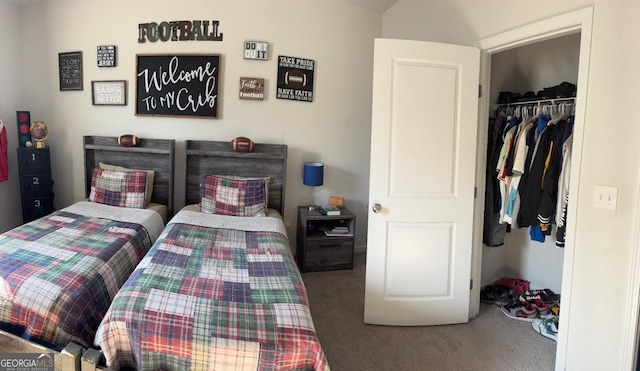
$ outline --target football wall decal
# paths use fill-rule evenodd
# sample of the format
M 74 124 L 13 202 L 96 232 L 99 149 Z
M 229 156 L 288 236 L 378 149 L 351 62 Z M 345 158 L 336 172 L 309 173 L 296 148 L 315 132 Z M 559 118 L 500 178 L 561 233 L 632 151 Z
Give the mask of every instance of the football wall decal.
M 254 142 L 250 139 L 246 137 L 238 137 L 230 141 L 231 148 L 235 151 L 238 152 L 252 152 L 254 148 Z

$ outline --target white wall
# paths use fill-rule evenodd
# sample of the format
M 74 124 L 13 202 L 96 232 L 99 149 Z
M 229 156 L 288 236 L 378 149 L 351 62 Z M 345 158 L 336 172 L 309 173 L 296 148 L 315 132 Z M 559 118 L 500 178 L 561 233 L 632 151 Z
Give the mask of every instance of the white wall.
M 247 136 L 256 142 L 283 143 L 289 145 L 284 220 L 290 224 L 289 237 L 294 246 L 297 206 L 311 202 L 311 189 L 302 184 L 302 163 L 310 160 L 325 162 L 325 183 L 315 191 L 316 203 L 326 203 L 329 195 L 344 196 L 347 206 L 357 214 L 356 246 L 363 248 L 366 243 L 370 134 L 373 39 L 381 34 L 381 13 L 338 0 L 318 2 L 287 0 L 260 1 L 256 0 L 187 1 L 115 0 L 106 2 L 71 0 L 56 0 L 22 6 L 22 21 L 28 22 L 21 47 L 26 49 L 25 78 L 29 83 L 25 88 L 25 109 L 32 110 L 32 119 L 46 121 L 52 131 L 47 143 L 51 148 L 57 207 L 63 207 L 84 197 L 82 135 L 118 135 L 130 133 L 142 138 L 176 138 L 176 209 L 184 203 L 183 141 L 189 139 L 218 140 L 227 141 L 239 136 Z M 209 119 L 135 116 L 131 97 L 135 94 L 135 57 L 136 53 L 218 53 L 222 55 L 220 119 Z M 137 43 L 138 23 L 184 20 L 219 20 L 223 42 L 196 41 Z M 313 103 L 275 99 L 278 54 L 316 60 Z M 60 92 L 58 84 L 58 52 L 83 51 L 84 90 Z M 91 80 L 121 80 L 128 80 L 128 106 L 91 106 Z M 266 78 L 267 93 L 264 102 L 237 99 L 240 75 Z M 247 40 L 269 41 L 269 61 L 243 60 L 243 44 Z M 118 57 L 117 68 L 97 68 L 96 46 L 116 44 Z
M 3 30 L 0 34 L 0 117 L 6 128 L 8 144 L 9 172 L 9 179 L 5 182 L 0 182 L 0 233 L 16 226 L 22 222 L 19 182 L 17 164 L 17 153 L 14 148 L 18 146 L 18 141 L 16 117 L 16 111 L 25 109 L 23 105 L 22 85 L 23 81 L 21 77 L 22 67 L 21 61 L 23 60 L 21 44 L 21 35 L 19 31 L 22 27 L 19 21 L 19 8 L 12 4 L 7 2 L 0 2 L 0 24 Z
M 640 14 L 640 2 L 616 0 L 569 0 L 560 2 L 549 0 L 522 2 L 495 0 L 476 2 L 461 0 L 401 0 L 383 16 L 383 37 L 402 38 L 471 45 L 484 38 L 552 16 L 593 5 L 594 16 L 581 171 L 577 210 L 571 211 L 577 214 L 571 312 L 565 314 L 568 338 L 566 370 L 621 370 L 623 363 L 623 346 L 628 300 L 629 286 L 639 185 L 640 155 L 637 140 L 640 134 L 640 126 L 632 119 L 627 120 L 617 115 L 620 106 L 631 110 L 640 100 L 640 92 L 637 87 L 640 76 L 637 66 L 640 56 L 640 46 L 636 40 L 640 30 L 637 20 Z M 614 185 L 619 189 L 618 209 L 614 211 L 593 208 L 593 189 L 596 184 Z

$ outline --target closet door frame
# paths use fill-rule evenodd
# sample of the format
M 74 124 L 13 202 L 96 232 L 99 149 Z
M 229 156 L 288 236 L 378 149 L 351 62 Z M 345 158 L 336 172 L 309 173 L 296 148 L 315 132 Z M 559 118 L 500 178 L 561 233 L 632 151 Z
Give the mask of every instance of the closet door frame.
M 491 73 L 491 56 L 496 53 L 542 41 L 577 33 L 581 35 L 576 99 L 575 104 L 575 121 L 573 139 L 570 193 L 571 197 L 568 206 L 573 215 L 578 215 L 578 197 L 584 133 L 589 64 L 592 29 L 593 7 L 588 7 L 537 22 L 481 40 L 475 45 L 481 49 L 481 68 L 480 75 L 481 93 L 478 116 L 479 126 L 477 148 L 476 181 L 478 197 L 475 202 L 472 268 L 471 276 L 476 285 L 472 285 L 470 301 L 470 318 L 478 316 L 480 308 L 480 289 L 482 257 L 482 235 L 484 200 L 487 130 L 484 130 L 490 110 L 489 96 Z M 571 312 L 571 295 L 575 246 L 576 218 L 569 217 L 566 224 L 567 231 L 564 255 L 562 287 L 562 311 L 560 315 L 561 324 L 558 336 L 555 369 L 565 370 L 568 343 L 567 326 Z M 625 338 L 625 349 L 634 352 L 628 357 L 632 363 L 636 343 L 637 313 L 633 313 L 636 317 L 628 319 L 636 325 Z M 635 293 L 636 305 L 633 309 L 638 309 L 637 302 L 638 293 Z

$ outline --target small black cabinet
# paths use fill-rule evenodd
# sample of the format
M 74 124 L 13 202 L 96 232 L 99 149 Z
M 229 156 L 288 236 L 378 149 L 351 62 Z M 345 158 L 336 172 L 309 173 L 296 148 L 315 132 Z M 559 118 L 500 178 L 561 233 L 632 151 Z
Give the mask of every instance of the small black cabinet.
M 54 211 L 54 205 L 53 182 L 51 174 L 50 157 L 49 147 L 41 148 L 35 148 L 17 147 L 22 206 L 23 223 L 26 223 L 49 214 Z
M 355 227 L 356 215 L 346 208 L 341 208 L 340 215 L 324 215 L 319 211 L 310 209 L 306 206 L 299 206 L 298 213 L 297 246 L 296 259 L 301 272 L 334 270 L 339 269 L 353 269 Z M 333 230 L 342 230 L 333 234 Z

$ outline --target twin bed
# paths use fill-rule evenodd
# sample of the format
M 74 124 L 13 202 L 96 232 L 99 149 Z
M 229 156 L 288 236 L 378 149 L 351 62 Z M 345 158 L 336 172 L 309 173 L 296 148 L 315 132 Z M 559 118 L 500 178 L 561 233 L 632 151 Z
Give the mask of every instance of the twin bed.
M 86 176 L 89 186 L 96 183 L 96 167 L 100 168 L 100 162 L 140 169 L 161 169 L 155 180 L 152 201 L 167 205 L 168 224 L 155 236 L 156 227 L 143 225 L 140 229 L 148 233 L 140 239 L 155 241 L 150 248 L 144 244 L 134 252 L 121 253 L 140 263 L 119 263 L 127 273 L 124 279 L 111 280 L 113 268 L 103 268 L 96 281 L 108 282 L 102 296 L 89 306 L 98 313 L 80 317 L 93 319 L 83 327 L 89 329 L 80 336 L 55 336 L 53 344 L 64 345 L 67 340 L 100 349 L 110 369 L 157 369 L 328 370 L 328 364 L 315 332 L 303 283 L 292 256 L 282 219 L 286 173 L 287 145 L 258 144 L 252 153 L 238 153 L 231 150 L 227 142 L 186 141 L 186 170 L 185 207 L 172 217 L 173 142 L 167 162 L 159 159 L 166 154 L 157 143 L 146 143 L 158 153 L 139 156 L 137 164 L 130 162 L 131 153 L 111 144 L 114 138 L 85 137 Z M 64 281 L 77 265 L 60 266 Z M 134 236 L 121 225 L 106 228 Z M 79 279 L 72 291 L 89 285 Z M 128 151 L 140 151 L 146 146 L 143 140 L 140 147 L 132 147 Z M 40 306 L 41 315 L 55 313 Z M 71 249 L 60 249 L 64 259 Z M 13 323 L 22 313 L 17 313 L 8 322 Z M 131 244 L 134 238 L 119 238 Z M 58 213 L 79 212 L 75 209 Z M 69 215 L 54 217 L 62 220 Z

